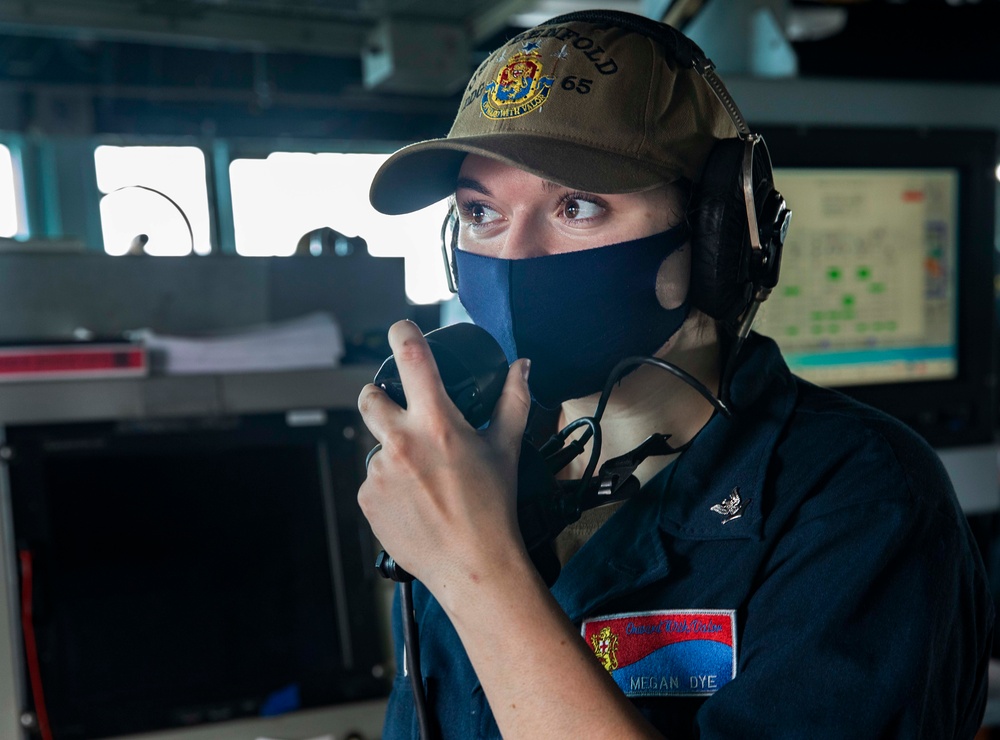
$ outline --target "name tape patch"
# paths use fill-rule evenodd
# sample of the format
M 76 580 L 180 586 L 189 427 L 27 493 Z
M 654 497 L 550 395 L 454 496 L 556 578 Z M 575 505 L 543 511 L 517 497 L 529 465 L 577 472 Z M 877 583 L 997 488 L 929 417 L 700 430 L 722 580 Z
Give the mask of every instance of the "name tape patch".
M 581 632 L 587 644 L 628 697 L 703 696 L 712 694 L 736 676 L 736 631 L 734 610 L 667 610 L 609 615 L 583 621 Z

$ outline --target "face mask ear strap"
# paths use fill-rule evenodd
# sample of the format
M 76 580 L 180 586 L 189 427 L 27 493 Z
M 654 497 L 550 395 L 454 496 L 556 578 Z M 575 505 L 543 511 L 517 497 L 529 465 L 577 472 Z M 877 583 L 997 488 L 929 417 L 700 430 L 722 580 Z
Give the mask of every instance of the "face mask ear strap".
M 457 294 L 457 268 L 455 256 L 459 232 L 457 210 L 455 205 L 451 204 L 441 226 L 440 241 L 442 257 L 444 264 L 448 287 L 451 293 Z

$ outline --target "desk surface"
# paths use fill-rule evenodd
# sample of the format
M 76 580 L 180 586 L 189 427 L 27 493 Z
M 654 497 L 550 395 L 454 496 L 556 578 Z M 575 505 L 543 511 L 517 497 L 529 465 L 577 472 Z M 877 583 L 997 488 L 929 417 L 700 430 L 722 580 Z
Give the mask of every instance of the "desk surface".
M 120 419 L 145 419 L 201 415 L 247 413 L 317 408 L 355 408 L 360 390 L 375 374 L 377 367 L 368 365 L 347 365 L 340 368 L 216 375 L 183 375 L 112 379 L 60 380 L 0 383 L 0 424 L 60 423 Z

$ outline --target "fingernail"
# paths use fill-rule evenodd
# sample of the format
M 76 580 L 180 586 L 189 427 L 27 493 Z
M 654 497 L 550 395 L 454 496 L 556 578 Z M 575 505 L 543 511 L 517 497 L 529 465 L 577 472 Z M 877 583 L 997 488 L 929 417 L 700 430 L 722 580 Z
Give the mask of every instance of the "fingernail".
M 529 377 L 531 364 L 530 360 L 526 358 L 522 360 L 521 372 L 523 380 L 527 382 Z

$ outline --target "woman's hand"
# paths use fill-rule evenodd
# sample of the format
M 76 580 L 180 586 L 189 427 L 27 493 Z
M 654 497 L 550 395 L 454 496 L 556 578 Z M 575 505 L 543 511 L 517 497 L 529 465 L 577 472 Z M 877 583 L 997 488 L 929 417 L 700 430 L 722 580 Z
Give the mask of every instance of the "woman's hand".
M 371 458 L 367 479 L 359 491 L 359 503 L 383 546 L 403 568 L 422 581 L 439 601 L 457 631 L 505 737 L 653 737 L 657 736 L 617 687 L 551 595 L 525 551 L 516 516 L 517 464 L 530 401 L 526 380 L 528 364 L 522 359 L 512 366 L 488 429 L 479 433 L 468 424 L 446 394 L 427 342 L 414 324 L 401 321 L 390 328 L 389 337 L 407 400 L 405 411 L 374 385 L 365 386 L 358 401 L 363 418 L 383 448 Z M 515 648 L 520 660 L 508 659 Z
M 378 387 L 368 384 L 358 398 L 362 418 L 382 448 L 370 460 L 367 477 L 358 494 L 359 504 L 382 545 L 398 563 L 444 601 L 450 585 L 455 596 L 462 585 L 479 582 L 511 557 L 526 557 L 516 517 L 516 488 L 518 459 L 530 401 L 526 380 L 528 362 L 522 359 L 512 365 L 488 429 L 479 432 L 468 424 L 446 393 L 427 342 L 415 324 L 405 320 L 392 325 L 388 335 L 407 400 L 407 409 L 401 408 Z

